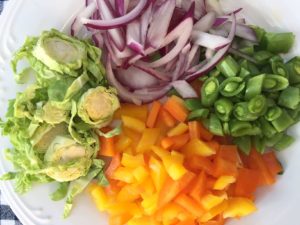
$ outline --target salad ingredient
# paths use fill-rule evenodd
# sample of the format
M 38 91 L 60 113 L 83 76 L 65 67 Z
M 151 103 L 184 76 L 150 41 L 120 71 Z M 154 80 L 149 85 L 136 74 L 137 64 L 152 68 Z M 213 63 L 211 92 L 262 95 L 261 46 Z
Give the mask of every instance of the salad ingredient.
M 33 84 L 28 85 L 24 92 L 17 94 L 16 99 L 11 100 L 6 115 L 6 121 L 1 122 L 2 134 L 9 136 L 13 147 L 6 152 L 7 157 L 13 164 L 15 168 L 14 176 L 3 175 L 2 179 L 10 179 L 15 180 L 15 187 L 17 192 L 22 193 L 29 191 L 34 183 L 58 182 L 59 187 L 52 197 L 55 201 L 67 196 L 64 215 L 68 215 L 72 207 L 73 198 L 81 192 L 94 177 L 101 184 L 107 184 L 104 174 L 104 161 L 95 158 L 100 147 L 97 133 L 108 136 L 118 132 L 117 128 L 108 134 L 101 133 L 98 129 L 108 124 L 112 119 L 114 113 L 120 105 L 114 89 L 108 86 L 104 74 L 105 70 L 100 61 L 101 50 L 93 46 L 89 42 L 70 37 L 56 30 L 45 31 L 38 37 L 29 37 L 12 59 L 12 66 L 17 82 L 28 84 L 29 75 L 35 79 Z M 19 71 L 19 63 L 24 60 L 28 61 L 29 67 Z
M 261 186 L 274 184 L 277 174 L 282 173 L 282 167 L 278 161 L 274 152 L 259 154 L 253 149 L 249 155 L 239 152 L 237 145 L 229 145 L 226 139 L 215 136 L 207 130 L 197 121 L 179 121 L 173 118 L 176 122 L 171 127 L 163 121 L 164 104 L 154 102 L 148 111 L 148 116 L 142 120 L 138 115 L 133 115 L 130 123 L 134 123 L 134 119 L 146 124 L 148 119 L 154 120 L 154 126 L 147 127 L 142 130 L 131 129 L 135 127 L 123 124 L 123 130 L 120 135 L 110 139 L 115 149 L 112 161 L 106 173 L 111 184 L 105 188 L 92 182 L 89 188 L 90 195 L 100 211 L 108 212 L 110 224 L 138 224 L 142 223 L 161 224 L 208 224 L 220 221 L 224 224 L 224 218 L 238 218 L 248 215 L 256 210 L 253 200 L 255 191 Z M 137 106 L 124 103 L 125 109 L 121 106 L 120 113 L 121 119 Z M 171 95 L 165 102 L 176 99 L 178 103 L 180 98 Z M 105 154 L 102 147 L 98 154 Z M 108 141 L 104 136 L 100 143 Z

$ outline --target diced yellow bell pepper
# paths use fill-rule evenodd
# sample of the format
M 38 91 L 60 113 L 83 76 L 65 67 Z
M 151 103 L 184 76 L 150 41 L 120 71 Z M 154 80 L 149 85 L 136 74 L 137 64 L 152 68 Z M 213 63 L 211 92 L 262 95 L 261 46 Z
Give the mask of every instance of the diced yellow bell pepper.
M 126 148 L 123 152 L 124 153 L 131 155 L 133 155 L 135 153 L 133 148 L 131 147 Z
M 159 225 L 161 224 L 157 221 L 156 221 L 154 217 L 148 216 L 144 216 L 140 217 L 136 217 L 129 220 L 126 225 Z
M 158 157 L 159 155 L 159 157 L 162 161 L 165 157 L 166 158 L 170 157 L 170 152 L 169 152 L 166 150 L 158 146 L 152 146 L 151 149 Z
M 182 151 L 186 154 L 189 155 L 197 154 L 195 155 L 206 156 L 210 156 L 216 153 L 215 149 L 213 149 L 204 142 L 196 138 L 195 138 L 191 140 L 183 147 Z
M 223 190 L 231 184 L 235 182 L 236 180 L 236 178 L 232 176 L 222 176 L 218 178 L 214 184 L 213 189 L 216 190 Z
M 146 105 L 138 106 L 138 105 L 123 103 L 119 109 L 114 113 L 114 119 L 121 119 L 122 116 L 128 116 L 136 118 L 143 121 L 146 121 L 148 112 L 148 106 Z
M 216 216 L 222 213 L 227 209 L 228 205 L 228 201 L 226 200 L 224 201 L 220 204 L 211 209 L 202 215 L 202 217 L 198 220 L 199 224 L 206 222 L 210 220 Z
M 133 170 L 132 168 L 124 167 L 120 167 L 118 168 L 114 171 L 114 172 L 112 176 L 112 180 L 113 179 L 125 182 L 126 183 L 133 183 L 134 181 Z
M 109 199 L 104 190 L 103 187 L 100 186 L 96 184 L 92 183 L 91 184 L 89 188 L 89 191 L 93 200 L 95 203 L 99 211 L 104 211 L 106 208 L 109 202 Z
M 122 152 L 129 147 L 132 143 L 133 142 L 132 139 L 131 139 L 127 136 L 123 134 L 121 134 L 118 138 L 117 142 L 116 143 L 115 147 L 118 152 Z
M 152 215 L 156 212 L 157 208 L 158 197 L 158 193 L 156 193 L 156 194 L 148 196 L 147 196 L 142 200 L 141 205 L 144 210 L 145 214 L 148 215 Z
M 229 198 L 228 201 L 228 206 L 226 210 L 225 210 L 223 214 L 224 218 L 237 218 L 249 215 L 257 210 L 254 204 L 250 199 L 237 197 L 238 198 Z
M 109 225 L 122 225 L 126 224 L 129 219 L 131 219 L 132 216 L 131 215 L 126 213 L 126 214 L 117 215 L 113 215 L 109 216 Z
M 166 179 L 167 175 L 167 173 L 162 163 L 158 160 L 152 156 L 151 156 L 149 160 L 150 175 L 155 186 L 157 192 L 158 190 L 158 193 L 161 189 Z
M 125 167 L 134 168 L 136 168 L 140 166 L 144 166 L 145 165 L 144 156 L 141 154 L 135 155 L 135 156 L 131 154 L 125 153 L 123 153 L 122 156 L 121 164 Z
M 128 213 L 132 215 L 133 216 L 140 216 L 143 214 L 143 210 L 136 204 L 138 203 L 128 202 L 116 202 L 107 206 L 106 209 L 108 213 L 114 215 L 118 215 Z
M 150 150 L 151 146 L 152 146 L 156 143 L 158 138 L 160 134 L 160 130 L 157 128 L 148 128 L 144 130 L 141 138 L 136 148 L 136 151 L 139 152 L 147 152 L 145 151 Z
M 167 172 L 172 179 L 175 180 L 179 180 L 183 175 L 187 173 L 187 169 L 181 164 L 177 163 L 173 163 L 169 164 L 166 164 L 166 168 Z
M 224 195 L 220 196 L 215 195 L 211 194 L 206 194 L 208 195 L 203 196 L 201 200 L 201 205 L 202 205 L 204 209 L 209 210 L 215 207 L 223 202 L 223 201 L 228 197 Z
M 179 135 L 183 134 L 188 131 L 189 128 L 187 124 L 182 122 L 180 123 L 175 127 L 170 130 L 169 132 L 168 130 L 167 136 L 170 137 Z
M 185 213 L 185 211 L 182 207 L 175 203 L 170 203 L 164 207 L 162 213 L 162 220 L 164 225 L 173 224 L 177 221 L 177 216 L 182 213 Z
M 122 121 L 124 126 L 133 130 L 137 132 L 142 133 L 145 129 L 146 127 L 144 122 L 140 120 L 133 117 L 126 116 L 122 116 Z
M 123 187 L 117 195 L 117 201 L 124 202 L 131 202 L 136 200 L 140 198 L 140 194 L 141 190 L 137 185 L 130 185 L 128 184 Z
M 142 190 L 141 194 L 142 198 L 147 198 L 148 196 L 152 196 L 155 192 L 155 187 L 153 183 L 152 179 L 145 179 L 143 183 L 140 184 L 140 187 Z
M 137 167 L 135 170 L 134 168 L 133 175 L 134 177 L 138 183 L 141 183 L 146 180 L 149 175 L 149 173 L 147 169 L 143 166 L 141 166 Z
M 184 155 L 176 151 L 171 151 L 171 155 L 172 159 L 178 163 L 183 164 L 184 160 Z

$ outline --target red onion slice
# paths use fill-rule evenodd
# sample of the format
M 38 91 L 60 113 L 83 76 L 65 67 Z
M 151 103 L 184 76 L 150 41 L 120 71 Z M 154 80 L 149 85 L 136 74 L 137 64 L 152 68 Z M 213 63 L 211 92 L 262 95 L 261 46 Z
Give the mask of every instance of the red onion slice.
M 203 75 L 212 69 L 225 55 L 229 49 L 230 48 L 230 44 L 227 45 L 227 46 L 216 52 L 216 54 L 203 66 L 197 71 L 185 77 L 185 80 L 190 81 L 191 81 L 197 78 L 198 77 Z M 232 42 L 235 36 L 236 30 L 236 18 L 234 14 L 232 14 L 232 20 L 231 29 L 229 34 L 227 38 Z
M 197 19 L 199 19 L 206 14 L 206 0 L 195 0 L 195 12 L 194 17 Z
M 193 43 L 207 48 L 216 50 L 224 47 L 230 43 L 231 41 L 226 38 L 208 33 L 199 31 L 193 31 L 192 34 L 192 39 Z
M 219 15 L 224 15 L 224 13 L 221 6 L 219 1 L 217 0 L 210 0 L 206 1 L 206 10 L 209 11 L 213 11 L 217 13 Z
M 127 46 L 132 50 L 138 53 L 138 54 L 142 54 L 144 49 L 143 45 L 141 43 L 140 21 L 136 20 L 127 25 L 126 40 Z
M 173 13 L 176 4 L 175 0 L 166 0 L 165 2 L 156 9 L 155 10 L 152 16 L 152 20 L 149 27 L 147 35 L 147 44 L 153 47 L 158 49 L 162 43 L 167 33 L 168 29 Z
M 96 29 L 111 29 L 121 27 L 129 23 L 137 18 L 147 6 L 151 1 L 152 0 L 140 0 L 133 10 L 121 17 L 113 18 L 103 18 L 103 20 L 94 20 L 83 18 L 81 19 L 82 23 L 89 27 Z M 105 2 L 102 0 L 98 0 L 98 2 Z M 100 10 L 104 13 L 106 11 Z M 102 5 L 104 4 L 100 4 L 98 5 Z
M 247 40 L 254 42 L 256 42 L 258 41 L 257 38 L 255 31 L 250 27 L 244 24 L 237 24 L 236 27 L 236 36 L 240 37 Z M 223 28 L 227 31 L 229 32 L 231 28 L 232 24 L 232 21 L 228 21 L 221 27 Z
M 200 60 L 200 47 L 197 45 L 193 45 L 188 55 L 187 66 L 187 68 L 190 68 L 190 66 L 194 66 L 195 63 L 198 64 Z
M 143 66 L 143 64 L 139 62 L 138 62 L 134 64 L 133 65 L 133 66 L 140 69 L 141 70 L 142 70 L 147 73 L 155 77 L 160 80 L 165 81 L 170 81 L 169 75 L 164 72 L 158 70 Z
M 117 13 L 118 16 L 122 16 L 125 15 L 125 1 L 123 0 L 115 0 L 115 9 Z
M 186 98 L 197 98 L 198 96 L 194 89 L 193 89 L 189 83 L 184 80 L 180 80 L 172 82 L 172 85 L 175 89 L 180 95 L 181 97 Z
M 149 25 L 152 20 L 152 4 L 150 4 L 146 11 L 143 13 L 140 19 L 140 33 L 141 43 L 144 47 L 145 49 L 147 34 Z
M 187 44 L 182 50 L 179 56 L 179 58 L 176 64 L 176 66 L 174 72 L 172 74 L 172 81 L 174 81 L 178 80 L 181 75 L 186 71 L 188 63 L 188 54 L 191 48 L 191 45 L 189 44 Z
M 204 32 L 208 32 L 212 27 L 215 22 L 216 18 L 216 13 L 214 12 L 209 12 L 205 15 L 199 20 L 194 24 L 193 30 L 196 30 Z

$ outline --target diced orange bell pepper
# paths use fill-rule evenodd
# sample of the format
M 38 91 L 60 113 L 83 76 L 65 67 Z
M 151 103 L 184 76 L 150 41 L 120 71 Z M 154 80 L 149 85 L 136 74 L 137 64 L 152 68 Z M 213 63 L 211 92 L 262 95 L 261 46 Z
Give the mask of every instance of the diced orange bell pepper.
M 144 183 L 141 183 L 139 187 L 140 187 L 142 191 L 141 190 L 141 194 L 142 198 L 147 198 L 148 196 L 152 196 L 155 192 L 156 191 L 155 188 L 154 184 L 152 180 L 153 179 L 146 179 L 142 182 Z
M 236 178 L 232 176 L 220 176 L 216 181 L 213 187 L 214 190 L 223 190 L 228 187 L 228 186 L 236 181 Z
M 221 145 L 219 150 L 218 152 L 218 156 L 226 160 L 234 163 L 238 163 L 239 162 L 239 158 L 238 149 L 236 145 Z
M 210 147 L 210 148 L 215 150 L 215 152 L 218 152 L 220 148 L 220 144 L 214 140 L 210 141 L 205 143 Z
M 157 101 L 154 101 L 152 105 L 151 110 L 149 112 L 148 117 L 146 122 L 146 126 L 150 128 L 153 128 L 155 124 L 161 107 L 161 103 Z
M 187 132 L 189 128 L 187 124 L 186 126 L 186 124 L 182 122 L 180 123 L 175 127 L 168 131 L 167 136 L 170 137 L 181 135 Z
M 224 218 L 239 218 L 250 214 L 256 211 L 256 208 L 253 202 L 250 200 L 246 198 L 229 198 L 228 201 L 228 206 L 224 212 L 223 214 Z
M 175 150 L 180 150 L 183 146 L 187 144 L 190 139 L 189 134 L 184 134 L 180 135 L 171 137 L 164 137 L 161 141 L 161 146 L 166 149 L 170 149 L 171 148 Z
M 215 160 L 214 163 L 214 175 L 215 177 L 219 177 L 223 175 L 233 176 L 236 177 L 238 173 L 237 165 L 236 164 L 226 160 L 218 156 Z
M 189 195 L 198 202 L 201 202 L 201 199 L 202 197 L 205 192 L 206 188 L 206 183 L 207 177 L 205 172 L 203 171 L 201 171 L 201 172 L 198 176 L 195 181 L 191 186 L 190 188 Z
M 283 169 L 281 164 L 277 158 L 274 152 L 275 151 L 270 151 L 262 155 L 262 157 L 269 170 L 274 177 L 279 174 L 283 172 Z
M 140 188 L 136 185 L 125 185 L 120 191 L 117 195 L 117 201 L 124 202 L 132 202 L 140 198 L 140 192 L 141 192 Z
M 200 123 L 197 125 L 199 125 L 200 135 L 200 139 L 204 140 L 205 141 L 211 141 L 213 139 L 214 135 L 209 131 Z
M 121 155 L 122 154 L 118 153 L 113 157 L 112 156 L 112 160 L 109 165 L 105 172 L 105 175 L 109 178 L 110 178 L 116 169 L 120 166 L 121 162 Z
M 136 148 L 137 152 L 143 152 L 141 153 L 148 151 L 146 150 L 150 150 L 151 146 L 152 146 L 156 143 L 158 138 L 160 134 L 160 130 L 156 128 L 148 128 L 144 130 L 141 138 Z
M 144 158 L 143 154 L 138 154 L 134 156 L 126 153 L 123 153 L 122 156 L 121 164 L 125 167 L 134 168 L 141 166 L 144 166 L 145 164 Z
M 129 220 L 126 225 L 159 225 L 161 224 L 157 221 L 156 221 L 154 217 L 150 216 L 144 216 L 140 217 L 135 217 Z
M 149 175 L 149 173 L 147 169 L 143 166 L 140 166 L 136 168 L 133 171 L 133 176 L 138 183 L 141 183 L 145 181 L 145 179 L 147 179 Z
M 174 202 L 176 203 L 185 209 L 189 212 L 196 217 L 201 217 L 203 215 L 204 211 L 204 210 L 200 204 L 199 204 L 194 200 L 190 197 L 184 194 L 181 194 L 175 198 Z
M 199 220 L 200 224 L 201 223 L 207 222 L 212 219 L 218 215 L 223 213 L 227 208 L 228 207 L 228 203 L 227 200 L 224 200 L 222 203 L 214 207 L 208 211 L 204 213 L 202 217 Z
M 121 119 L 122 116 L 128 116 L 136 118 L 143 121 L 146 121 L 148 112 L 148 106 L 146 105 L 139 106 L 134 104 L 131 104 L 123 103 L 119 109 L 114 113 L 114 119 Z
M 127 223 L 127 222 L 131 217 L 131 215 L 126 213 L 125 214 L 115 215 L 109 217 L 109 225 L 123 225 Z
M 211 148 L 204 142 L 198 139 L 191 139 L 182 149 L 183 152 L 188 155 L 192 155 L 194 154 L 202 156 L 210 156 L 215 154 L 216 152 L 215 150 Z
M 226 196 L 219 196 L 211 194 L 206 194 L 201 200 L 201 205 L 202 205 L 204 209 L 209 210 L 215 207 L 220 204 L 225 200 Z
M 162 119 L 162 120 L 167 127 L 174 127 L 176 123 L 176 121 L 174 117 L 167 111 L 163 108 L 161 108 L 160 112 L 160 116 Z
M 115 148 L 117 152 L 122 152 L 129 147 L 132 143 L 133 142 L 132 139 L 131 139 L 122 132 L 122 134 L 118 136 L 118 138 L 115 145 Z
M 162 214 L 160 219 L 163 221 L 163 224 L 173 224 L 177 222 L 178 220 L 177 216 L 181 213 L 184 213 L 185 211 L 186 210 L 177 204 L 173 202 L 172 202 L 168 204 L 162 209 L 161 210 L 161 214 Z
M 137 132 L 142 133 L 145 129 L 146 128 L 145 123 L 141 120 L 137 119 L 133 117 L 126 116 L 122 116 L 122 118 L 123 126 L 131 129 Z
M 174 144 L 174 142 L 172 137 L 164 137 L 161 141 L 161 147 L 165 148 L 163 149 L 168 149 L 172 147 Z
M 106 138 L 102 136 L 100 136 L 100 152 L 99 150 L 98 155 L 107 156 L 111 157 L 115 155 L 115 146 L 114 139 L 115 139 L 114 137 L 108 138 Z
M 188 168 L 193 171 L 197 171 L 204 170 L 207 174 L 212 175 L 213 175 L 214 171 L 214 166 L 212 162 L 209 158 L 196 155 L 192 155 L 192 156 L 186 158 L 185 165 Z
M 133 183 L 134 181 L 133 170 L 132 168 L 124 167 L 118 167 L 114 172 L 112 176 L 110 177 L 113 179 L 121 181 L 127 183 Z
M 260 182 L 260 175 L 259 171 L 255 170 L 248 169 L 244 168 L 240 168 L 239 171 L 236 183 L 235 182 L 235 187 L 234 194 L 237 196 L 251 198 L 253 198 L 253 195 L 257 188 Z
M 156 189 L 159 192 L 161 189 L 166 179 L 167 175 L 167 173 L 162 163 L 158 160 L 152 156 L 151 155 L 149 162 L 150 175 L 152 179 Z
M 174 95 L 170 97 L 169 97 L 167 101 L 166 101 L 164 105 L 164 109 L 168 111 L 172 116 L 180 122 L 184 122 L 186 119 L 188 115 L 188 111 L 186 108 L 182 99 Z
M 183 190 L 188 186 L 195 176 L 193 173 L 189 172 L 187 172 L 182 178 L 176 181 L 169 177 L 167 177 L 165 182 L 159 194 L 158 204 L 158 208 L 160 208 L 162 207 L 171 201 Z
M 183 221 L 182 221 L 176 224 L 177 225 L 196 225 L 196 223 L 195 219 L 188 219 Z
M 190 138 L 192 139 L 196 138 L 199 139 L 200 137 L 200 131 L 199 122 L 197 121 L 192 121 L 188 122 L 188 123 Z

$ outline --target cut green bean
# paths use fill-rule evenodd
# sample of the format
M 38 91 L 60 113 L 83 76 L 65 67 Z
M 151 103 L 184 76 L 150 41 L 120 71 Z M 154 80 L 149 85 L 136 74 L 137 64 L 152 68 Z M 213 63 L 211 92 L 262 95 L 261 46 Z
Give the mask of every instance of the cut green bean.
M 276 134 L 269 138 L 267 138 L 265 139 L 265 143 L 267 147 L 272 147 L 281 139 L 284 134 L 285 133 L 276 133 Z
M 256 150 L 257 151 L 262 154 L 264 153 L 265 149 L 265 140 L 259 136 L 254 136 L 253 139 L 253 143 Z
M 271 138 L 273 136 L 277 133 L 276 129 L 273 127 L 271 123 L 262 117 L 259 118 L 260 125 L 263 135 L 267 137 L 267 138 Z
M 258 68 L 254 63 L 248 61 L 248 60 L 242 59 L 244 60 L 240 60 L 239 63 L 241 66 L 241 68 L 243 68 L 247 70 L 252 74 L 250 75 L 255 75 L 260 74 L 260 70 Z
M 225 121 L 229 121 L 233 108 L 233 106 L 232 102 L 228 99 L 224 98 L 221 98 L 217 100 L 214 105 L 216 115 L 218 116 L 220 120 Z
M 273 73 L 271 65 L 268 64 L 268 65 L 263 66 L 261 70 L 261 73 L 272 74 Z
M 265 117 L 265 119 L 269 121 L 273 121 L 280 117 L 282 113 L 282 109 L 281 108 L 277 106 L 272 106 L 274 107 L 270 107 L 267 111 L 267 112 L 264 117 Z
M 205 118 L 207 118 L 209 113 L 209 110 L 205 108 L 201 108 L 203 109 L 197 109 L 191 112 L 188 116 L 188 120 L 197 120 Z
M 286 66 L 283 62 L 275 61 L 271 61 L 271 65 L 272 71 L 273 74 L 277 74 L 287 78 L 289 75 L 289 74 L 288 70 Z
M 220 136 L 224 136 L 223 129 L 220 119 L 214 114 L 213 115 L 212 113 L 207 121 L 206 125 L 210 132 L 211 132 L 216 135 Z
M 231 135 L 234 137 L 249 136 L 255 135 L 259 135 L 261 134 L 261 130 L 260 128 L 256 126 L 252 126 L 250 122 L 236 120 L 232 120 L 230 124 L 229 123 L 230 131 Z
M 281 53 L 285 53 L 289 52 L 294 43 L 295 37 L 295 35 L 294 34 L 290 32 L 285 32 L 287 33 L 267 33 L 264 35 L 264 39 L 266 47 L 266 50 L 276 54 Z
M 291 117 L 287 112 L 286 110 L 282 110 L 282 112 L 280 116 L 276 119 L 272 121 L 272 124 L 278 132 L 282 132 L 286 130 L 289 127 L 294 124 L 294 120 Z
M 226 77 L 233 77 L 237 75 L 240 69 L 240 67 L 238 63 L 236 61 L 232 56 L 228 55 L 217 65 L 217 69 Z
M 289 72 L 289 80 L 291 84 L 296 84 L 300 83 L 300 57 L 295 57 L 289 61 L 286 65 L 287 68 Z
M 250 100 L 248 104 L 248 108 L 249 112 L 255 115 L 259 116 L 264 115 L 267 109 L 267 98 L 262 95 L 258 95 L 256 96 Z
M 229 123 L 228 122 L 224 122 L 223 125 L 223 133 L 226 135 L 230 135 Z
M 201 89 L 201 99 L 202 105 L 206 107 L 211 106 L 212 106 L 217 99 L 219 94 L 218 88 L 219 90 L 219 84 L 218 80 L 214 77 L 209 77 L 204 83 Z
M 266 64 L 271 57 L 273 57 L 273 54 L 268 51 L 267 51 L 261 50 L 263 51 L 259 51 L 254 54 L 254 58 L 257 62 L 258 63 L 261 65 L 262 65 Z
M 264 37 L 266 33 L 266 31 L 262 28 L 256 26 L 252 26 L 252 29 L 255 31 L 258 42 L 260 43 Z
M 238 95 L 245 87 L 245 83 L 243 79 L 239 77 L 232 77 L 225 79 L 221 84 L 219 88 L 222 95 L 226 97 L 230 97 Z
M 250 77 L 251 74 L 250 71 L 249 71 L 246 69 L 242 67 L 240 71 L 239 76 L 240 77 L 244 79 L 247 77 Z
M 289 83 L 288 79 L 279 75 L 267 74 L 264 79 L 263 86 L 263 90 L 266 91 L 271 92 L 275 92 L 283 90 L 288 87 Z
M 258 115 L 254 114 L 249 111 L 249 106 L 248 102 L 240 102 L 235 105 L 233 110 L 233 114 L 235 117 L 237 119 L 241 121 L 255 121 L 258 117 Z
M 244 136 L 242 137 L 237 137 L 233 139 L 233 141 L 238 147 L 241 151 L 247 155 L 249 155 L 251 150 L 251 137 L 249 136 Z
M 293 144 L 295 140 L 292 136 L 285 134 L 283 134 L 283 135 L 280 139 L 274 146 L 275 149 L 279 151 L 281 151 L 287 148 L 292 144 Z
M 272 107 L 276 105 L 276 104 L 275 100 L 271 98 L 267 98 L 267 107 Z
M 258 75 L 251 78 L 247 81 L 246 89 L 245 94 L 245 99 L 248 100 L 249 100 L 257 95 L 261 94 L 264 81 L 266 75 L 264 74 L 260 74 L 262 75 Z
M 297 108 L 300 101 L 300 92 L 299 88 L 294 87 L 290 86 L 286 88 L 286 89 L 282 91 L 279 97 L 278 102 L 279 105 L 290 109 L 295 109 Z
M 254 55 L 254 46 L 253 45 L 251 46 L 247 46 L 239 49 L 239 51 L 240 51 L 250 56 Z
M 200 99 L 188 99 L 184 101 L 185 105 L 189 111 L 192 111 L 203 107 Z
M 280 93 L 281 92 L 271 92 L 266 94 L 267 98 L 272 99 L 275 101 L 277 101 L 278 97 L 279 99 Z

